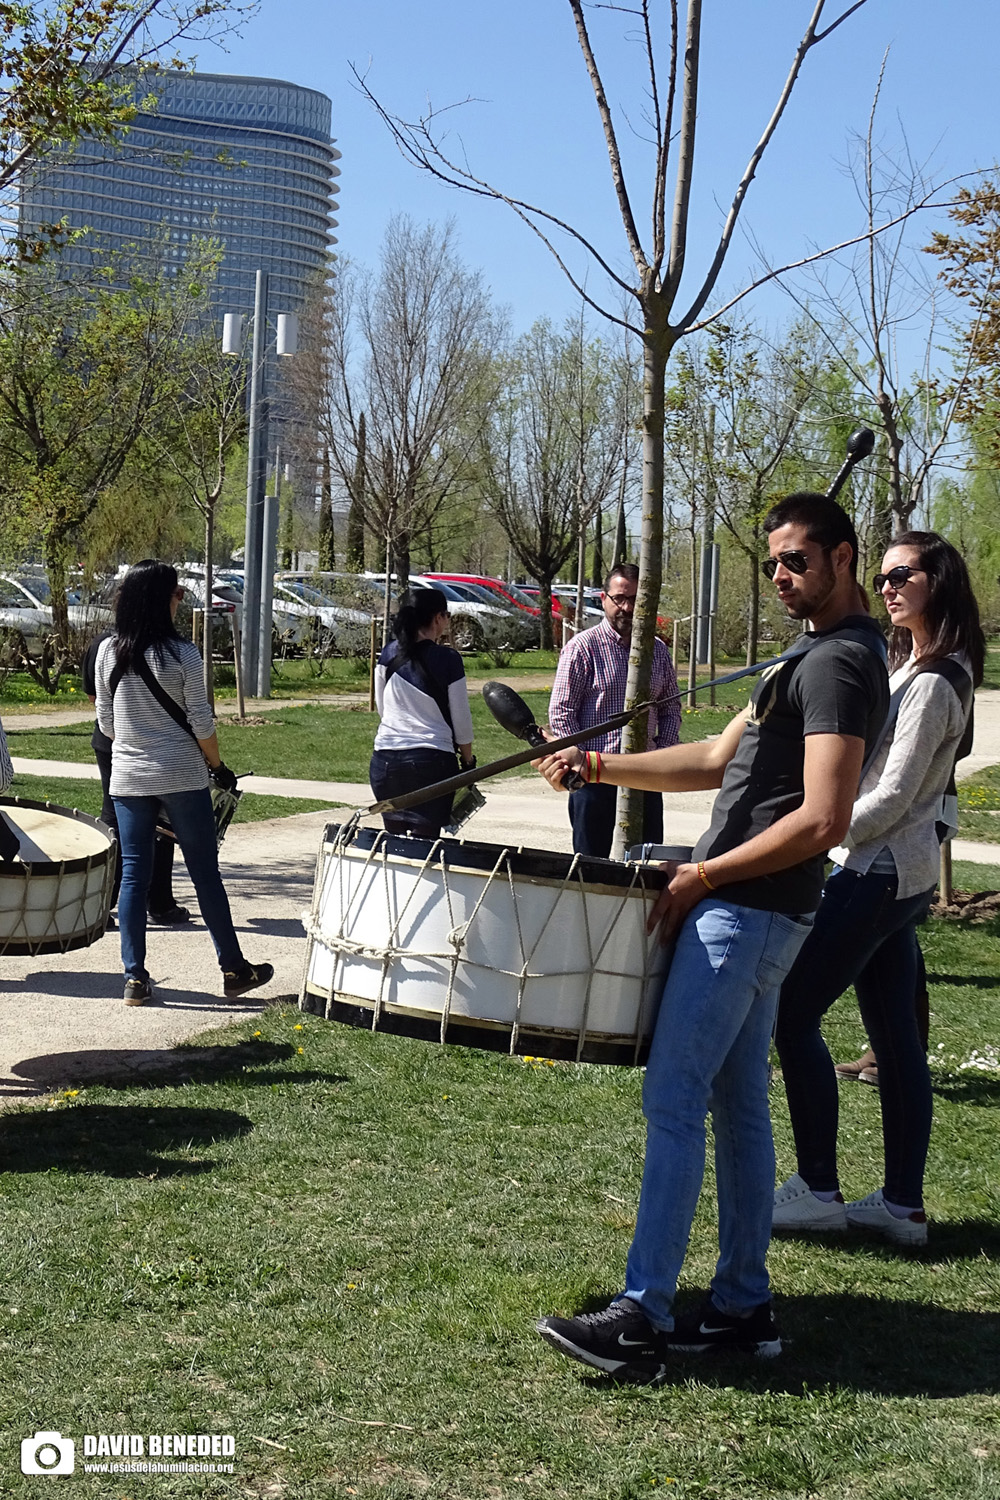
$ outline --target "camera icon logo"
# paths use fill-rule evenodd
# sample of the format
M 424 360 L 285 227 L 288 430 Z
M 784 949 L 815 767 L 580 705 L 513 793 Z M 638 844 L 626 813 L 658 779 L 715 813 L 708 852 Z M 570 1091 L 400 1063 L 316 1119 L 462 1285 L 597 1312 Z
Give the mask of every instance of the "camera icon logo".
M 21 1441 L 20 1464 L 22 1473 L 26 1475 L 72 1475 L 75 1467 L 75 1444 L 72 1439 L 63 1437 L 58 1431 L 36 1431 L 33 1437 Z

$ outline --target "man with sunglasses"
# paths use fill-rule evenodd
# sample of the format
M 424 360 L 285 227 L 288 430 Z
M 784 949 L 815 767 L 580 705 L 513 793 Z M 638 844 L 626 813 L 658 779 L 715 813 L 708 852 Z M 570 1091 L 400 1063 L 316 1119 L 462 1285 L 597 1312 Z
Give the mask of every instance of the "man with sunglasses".
M 570 640 L 561 651 L 549 707 L 549 724 L 554 736 L 565 737 L 623 712 L 639 572 L 635 564 L 621 564 L 610 570 L 601 596 L 604 620 Z M 605 858 L 610 855 L 616 822 L 617 787 L 594 782 L 569 795 L 569 809 L 574 853 Z M 666 699 L 662 706 L 648 715 L 647 748 L 662 749 L 678 744 L 680 729 L 680 703 L 671 655 L 665 643 L 656 638 L 649 697 Z M 659 843 L 663 836 L 662 794 L 648 790 L 644 797 L 643 842 Z M 586 749 L 604 754 L 620 751 L 622 730 L 618 729 L 586 742 Z
M 676 865 L 651 917 L 676 945 L 652 1041 L 643 1090 L 647 1143 L 639 1210 L 621 1294 L 601 1313 L 542 1318 L 537 1329 L 557 1350 L 611 1374 L 648 1381 L 661 1378 L 670 1354 L 735 1348 L 769 1356 L 781 1352 L 766 1268 L 773 1198 L 774 1160 L 767 1092 L 767 1061 L 780 986 L 806 936 L 822 890 L 825 853 L 846 834 L 865 756 L 875 743 L 889 703 L 884 642 L 856 582 L 857 537 L 841 506 L 821 495 L 795 494 L 773 508 L 764 522 L 771 554 L 764 567 L 790 617 L 812 626 L 757 682 L 748 708 L 715 740 L 633 755 L 602 757 L 601 781 L 663 791 L 719 788 L 711 824 L 688 863 Z M 704 1174 L 705 1116 L 711 1111 L 714 1128 L 720 1255 L 709 1294 L 698 1314 L 674 1321 L 673 1301 Z M 587 759 L 569 749 L 538 763 L 555 786 L 568 767 L 586 774 Z

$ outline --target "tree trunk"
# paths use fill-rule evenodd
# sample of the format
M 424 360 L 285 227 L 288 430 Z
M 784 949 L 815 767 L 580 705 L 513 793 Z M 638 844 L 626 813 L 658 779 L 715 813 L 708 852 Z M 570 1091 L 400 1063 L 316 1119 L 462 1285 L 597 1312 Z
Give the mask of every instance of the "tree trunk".
M 603 506 L 598 505 L 595 516 L 594 544 L 591 577 L 591 585 L 595 588 L 603 588 L 605 573 L 603 554 Z
M 748 628 L 746 658 L 746 666 L 755 665 L 758 657 L 759 635 L 760 573 L 758 557 L 755 552 L 748 557 L 750 571 L 749 580 Z
M 552 650 L 554 637 L 553 628 L 553 610 L 551 589 L 552 575 L 545 577 L 539 577 L 539 606 L 541 610 L 540 629 L 540 650 Z
M 665 307 L 647 272 L 644 285 L 642 496 L 640 575 L 626 689 L 626 708 L 649 697 L 656 625 L 662 577 L 664 458 L 663 446 L 666 367 L 673 341 Z M 618 822 L 612 856 L 620 859 L 629 846 L 642 840 L 643 793 L 621 788 L 618 797 Z M 623 730 L 622 749 L 627 753 L 645 750 L 647 741 L 647 716 L 641 714 Z
M 214 504 L 209 504 L 204 513 L 205 529 L 204 533 L 205 577 L 205 605 L 203 617 L 203 677 L 205 693 L 210 706 L 214 710 L 213 629 L 212 600 L 214 536 Z
M 44 538 L 44 559 L 51 593 L 52 631 L 55 643 L 55 654 L 57 662 L 70 654 L 70 631 L 67 595 L 67 562 L 68 550 L 65 538 L 62 532 L 54 528 Z

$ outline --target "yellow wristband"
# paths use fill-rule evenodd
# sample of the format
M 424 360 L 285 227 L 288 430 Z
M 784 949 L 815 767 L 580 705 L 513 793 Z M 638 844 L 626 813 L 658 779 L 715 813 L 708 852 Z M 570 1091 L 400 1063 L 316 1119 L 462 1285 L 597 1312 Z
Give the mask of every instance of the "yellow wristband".
M 697 868 L 698 874 L 700 879 L 707 889 L 714 892 L 716 888 L 710 881 L 707 876 L 705 869 L 705 861 L 699 861 Z

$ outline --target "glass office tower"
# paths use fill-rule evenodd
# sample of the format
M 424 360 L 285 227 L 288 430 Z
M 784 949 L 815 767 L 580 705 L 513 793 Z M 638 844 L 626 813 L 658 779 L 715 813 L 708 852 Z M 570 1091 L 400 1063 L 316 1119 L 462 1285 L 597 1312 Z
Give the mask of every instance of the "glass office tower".
M 212 300 L 219 310 L 252 314 L 256 269 L 269 272 L 271 310 L 299 312 L 307 287 L 329 270 L 339 153 L 331 143 L 331 100 L 320 92 L 275 79 L 167 71 L 144 81 L 137 93 L 157 96 L 155 111 L 141 111 L 117 149 L 84 139 L 71 151 L 54 151 L 21 189 L 20 230 L 23 237 L 38 225 L 66 219 L 72 228 L 90 232 L 59 252 L 62 260 L 92 266 L 95 249 L 118 249 L 163 237 L 168 263 L 181 267 L 195 239 L 217 238 L 225 248 Z

